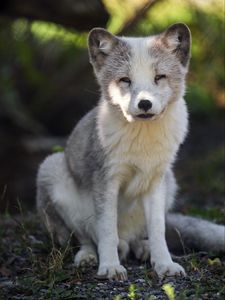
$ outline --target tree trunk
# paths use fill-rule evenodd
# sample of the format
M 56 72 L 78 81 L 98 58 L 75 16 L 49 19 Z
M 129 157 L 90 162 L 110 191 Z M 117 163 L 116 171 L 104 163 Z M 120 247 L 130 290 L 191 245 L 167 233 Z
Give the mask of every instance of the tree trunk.
M 60 24 L 65 26 L 72 27 L 78 30 L 89 30 L 93 27 L 98 26 L 105 26 L 109 16 L 101 0 L 33 0 L 2 0 L 0 3 L 0 14 L 6 16 L 17 18 L 26 18 L 32 20 L 39 20 L 48 21 Z

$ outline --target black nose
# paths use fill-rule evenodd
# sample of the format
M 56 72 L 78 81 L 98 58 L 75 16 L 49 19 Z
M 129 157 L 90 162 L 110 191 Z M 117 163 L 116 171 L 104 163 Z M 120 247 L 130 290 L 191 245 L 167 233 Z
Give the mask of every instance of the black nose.
M 146 112 L 150 109 L 151 109 L 152 105 L 152 102 L 148 100 L 142 100 L 138 103 L 138 107 Z

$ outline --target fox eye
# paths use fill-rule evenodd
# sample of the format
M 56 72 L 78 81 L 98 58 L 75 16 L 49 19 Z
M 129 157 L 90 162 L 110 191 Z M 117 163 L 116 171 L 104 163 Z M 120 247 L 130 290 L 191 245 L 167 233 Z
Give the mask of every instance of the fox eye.
M 120 82 L 124 83 L 128 86 L 132 85 L 131 84 L 131 82 L 130 78 L 126 77 L 122 77 L 124 78 L 120 78 L 119 81 Z
M 167 78 L 166 77 L 166 75 L 164 74 L 159 74 L 161 75 L 156 75 L 154 79 L 154 81 L 157 85 L 159 83 L 157 82 L 161 79 Z

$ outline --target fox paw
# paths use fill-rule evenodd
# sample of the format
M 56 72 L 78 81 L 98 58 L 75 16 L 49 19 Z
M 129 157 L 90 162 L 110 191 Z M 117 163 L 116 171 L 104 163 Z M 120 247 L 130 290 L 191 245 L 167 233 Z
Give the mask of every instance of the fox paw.
M 104 266 L 100 266 L 98 270 L 97 275 L 96 277 L 99 279 L 113 279 L 122 281 L 127 280 L 127 272 L 125 268 L 121 265 L 102 265 Z
M 150 256 L 149 244 L 148 240 L 142 240 L 135 242 L 132 246 L 132 250 L 134 253 L 136 258 L 142 261 L 146 261 Z
M 129 252 L 129 247 L 128 243 L 124 240 L 120 239 L 119 242 L 118 250 L 120 259 L 120 261 L 122 261 L 126 260 L 127 256 Z
M 185 271 L 183 267 L 177 263 L 172 262 L 170 263 L 160 263 L 154 264 L 153 262 L 154 269 L 159 277 L 162 278 L 168 276 L 186 276 L 186 275 Z
M 80 250 L 79 250 L 75 256 L 74 261 L 75 266 L 78 267 L 85 268 L 87 266 L 93 266 L 97 265 L 97 256 L 95 252 L 90 250 L 82 249 Z

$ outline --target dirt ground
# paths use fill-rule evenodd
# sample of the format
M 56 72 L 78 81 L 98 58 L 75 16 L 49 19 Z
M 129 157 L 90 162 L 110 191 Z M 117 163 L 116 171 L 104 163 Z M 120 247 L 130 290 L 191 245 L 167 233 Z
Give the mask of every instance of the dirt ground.
M 132 257 L 124 264 L 128 271 L 128 281 L 123 282 L 117 281 L 100 281 L 95 277 L 96 271 L 96 267 L 85 269 L 77 269 L 72 265 L 74 253 L 76 252 L 76 247 L 68 245 L 64 248 L 55 248 L 46 232 L 40 226 L 39 221 L 36 215 L 31 214 L 26 216 L 14 217 L 5 216 L 1 223 L 1 229 L 0 236 L 1 240 L 0 251 L 0 300 L 12 299 L 16 300 L 41 299 L 155 299 L 168 299 L 168 297 L 163 289 L 167 283 L 171 291 L 176 295 L 176 299 L 225 299 L 225 255 L 217 253 L 191 253 L 181 257 L 175 257 L 174 259 L 183 265 L 187 272 L 187 278 L 169 278 L 159 281 L 148 262 L 141 263 Z
M 85 270 L 77 269 L 72 265 L 74 254 L 78 248 L 68 244 L 65 248 L 56 248 L 49 236 L 41 226 L 35 211 L 29 212 L 24 209 L 22 204 L 18 202 L 17 215 L 12 215 L 5 211 L 0 217 L 0 300 L 12 299 L 16 300 L 39 299 L 152 299 L 225 299 L 225 253 L 189 253 L 181 257 L 174 258 L 185 267 L 188 276 L 184 278 L 168 278 L 162 281 L 158 280 L 149 263 L 141 263 L 133 258 L 129 258 L 125 265 L 128 271 L 128 281 L 124 282 L 114 281 L 100 281 L 95 277 L 96 268 L 89 268 Z M 207 121 L 202 122 L 196 129 L 195 122 L 191 122 L 191 132 L 185 144 L 181 150 L 175 168 L 178 182 L 181 187 L 178 197 L 176 209 L 184 213 L 202 217 L 225 225 L 224 148 L 224 142 L 222 137 L 224 132 L 222 121 L 211 123 Z

